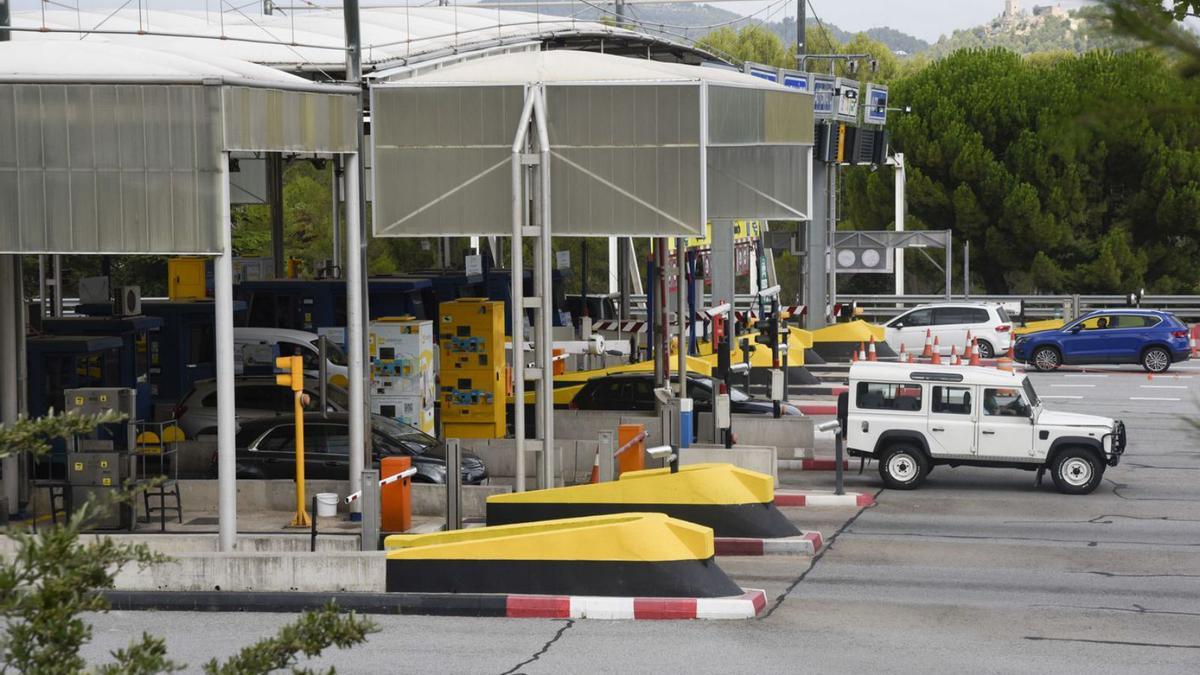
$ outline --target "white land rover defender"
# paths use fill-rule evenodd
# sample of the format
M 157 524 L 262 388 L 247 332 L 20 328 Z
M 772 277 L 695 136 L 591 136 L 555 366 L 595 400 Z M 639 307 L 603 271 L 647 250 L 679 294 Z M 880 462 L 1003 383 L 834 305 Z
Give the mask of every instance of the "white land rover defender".
M 1100 484 L 1106 466 L 1117 466 L 1126 443 L 1125 424 L 1110 418 L 1045 410 L 1027 376 L 991 368 L 871 362 L 859 362 L 849 369 L 849 391 L 839 399 L 839 415 L 850 455 L 878 460 L 880 476 L 889 489 L 916 489 L 935 465 L 1004 467 L 1038 471 L 1037 482 L 1048 468 L 1058 491 L 1070 494 L 1089 494 Z

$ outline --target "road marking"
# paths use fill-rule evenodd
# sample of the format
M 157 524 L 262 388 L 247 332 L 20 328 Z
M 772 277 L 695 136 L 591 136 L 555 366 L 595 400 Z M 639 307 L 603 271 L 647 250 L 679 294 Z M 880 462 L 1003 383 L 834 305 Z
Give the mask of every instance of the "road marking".
M 1130 400 L 1151 401 L 1172 401 L 1176 402 L 1181 400 L 1180 398 L 1158 397 L 1130 397 Z
M 1188 389 L 1188 387 L 1184 385 L 1140 385 L 1141 388 L 1160 389 Z
M 1045 399 L 1083 399 L 1083 396 L 1071 395 L 1043 395 L 1038 398 Z
M 1097 386 L 1093 384 L 1052 384 L 1051 387 L 1060 388 L 1093 388 Z

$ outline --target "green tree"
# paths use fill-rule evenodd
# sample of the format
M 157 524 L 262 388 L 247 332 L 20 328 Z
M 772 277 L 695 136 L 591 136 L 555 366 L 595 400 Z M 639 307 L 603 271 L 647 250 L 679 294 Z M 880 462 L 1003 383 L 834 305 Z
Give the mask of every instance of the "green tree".
M 105 536 L 80 542 L 80 535 L 97 512 L 115 505 L 90 501 L 78 507 L 65 522 L 31 534 L 10 528 L 7 535 L 17 544 L 15 554 L 0 561 L 0 612 L 7 631 L 0 639 L 0 652 L 4 669 L 11 668 L 17 672 L 62 675 L 86 672 L 88 665 L 78 652 L 92 637 L 92 628 L 82 616 L 84 612 L 105 612 L 109 606 L 101 591 L 113 589 L 117 574 L 132 563 L 142 567 L 166 562 L 166 558 L 143 545 L 120 544 Z M 274 637 L 258 641 L 224 662 L 213 659 L 204 666 L 205 672 L 227 674 L 265 673 L 295 666 L 300 656 L 314 657 L 331 645 L 344 648 L 359 644 L 376 628 L 372 621 L 339 612 L 332 605 L 321 612 L 305 614 Z M 53 414 L 39 419 L 24 419 L 0 427 L 0 458 L 22 453 L 34 458 L 49 454 L 52 440 L 91 432 L 98 425 L 121 420 L 117 415 L 86 416 Z M 169 659 L 163 640 L 143 633 L 126 648 L 113 652 L 113 661 L 95 669 L 98 674 L 145 674 L 178 671 L 185 666 Z

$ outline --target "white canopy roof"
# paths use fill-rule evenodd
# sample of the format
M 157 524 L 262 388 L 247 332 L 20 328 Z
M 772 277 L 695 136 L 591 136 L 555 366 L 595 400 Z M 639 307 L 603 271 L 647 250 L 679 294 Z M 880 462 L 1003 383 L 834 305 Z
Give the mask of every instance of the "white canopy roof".
M 725 68 L 712 68 L 640 59 L 618 58 L 593 52 L 575 51 L 540 51 L 507 54 L 456 64 L 402 81 L 401 85 L 438 84 L 593 83 L 634 83 L 707 82 L 749 86 L 761 89 L 784 89 L 781 85 Z
M 76 82 L 99 83 L 111 82 L 138 83 L 161 82 L 180 83 L 220 82 L 290 88 L 311 88 L 315 85 L 307 80 L 272 68 L 218 55 L 194 56 L 132 46 L 96 42 L 56 41 L 0 42 L 0 81 L 15 82 Z
M 201 57 L 216 56 L 230 57 L 290 70 L 341 71 L 344 63 L 344 26 L 341 10 L 315 10 L 263 16 L 239 11 L 215 12 L 141 9 L 135 7 L 116 11 L 51 9 L 13 12 L 12 23 L 15 28 L 39 29 L 13 32 L 14 41 L 47 40 L 78 42 L 83 31 L 87 42 L 113 42 L 178 52 Z M 533 13 L 482 8 L 436 7 L 365 8 L 360 12 L 364 71 L 479 51 L 500 45 L 537 44 L 544 40 L 589 35 L 633 42 L 656 44 L 681 53 L 704 54 L 693 47 L 601 23 Z

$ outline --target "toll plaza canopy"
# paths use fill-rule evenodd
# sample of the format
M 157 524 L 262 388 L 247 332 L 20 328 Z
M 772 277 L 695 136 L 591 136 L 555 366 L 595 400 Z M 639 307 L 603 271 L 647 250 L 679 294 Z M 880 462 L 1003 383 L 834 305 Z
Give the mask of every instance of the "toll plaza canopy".
M 0 253 L 221 254 L 222 214 L 226 200 L 223 151 L 356 152 L 356 88 L 319 84 L 263 66 L 217 55 L 196 56 L 100 42 L 28 41 L 0 42 L 0 218 Z
M 680 236 L 701 234 L 705 221 L 718 218 L 807 219 L 809 210 L 809 172 L 814 131 L 811 95 L 733 71 L 593 53 L 560 50 L 490 56 L 399 81 L 371 86 L 375 193 L 375 237 L 446 235 L 512 234 L 511 223 L 504 217 L 514 200 L 509 168 L 518 125 L 531 88 L 540 88 L 544 102 L 550 154 L 551 218 L 554 235 Z

